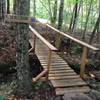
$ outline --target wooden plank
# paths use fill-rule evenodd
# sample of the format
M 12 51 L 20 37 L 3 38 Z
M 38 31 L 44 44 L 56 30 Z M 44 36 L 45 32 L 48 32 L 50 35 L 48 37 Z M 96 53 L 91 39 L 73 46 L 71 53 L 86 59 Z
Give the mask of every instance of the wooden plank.
M 74 72 L 72 73 L 59 73 L 53 74 L 49 74 L 50 78 L 52 76 L 56 76 L 54 77 L 59 76 L 71 76 L 78 75 Z
M 51 63 L 51 65 L 69 65 L 67 63 L 59 62 L 55 62 Z M 46 64 L 48 62 L 44 61 L 41 61 L 42 64 Z
M 51 66 L 50 68 L 51 72 L 53 70 L 74 70 L 72 69 L 71 68 L 67 66 L 68 67 L 64 66 L 60 67 L 55 66 L 57 67 L 54 66 Z M 47 64 L 41 64 L 42 66 L 47 67 Z
M 67 63 L 61 62 L 51 62 L 51 65 L 67 65 Z M 46 61 L 41 61 L 41 60 L 39 61 L 43 64 L 46 64 L 48 62 Z
M 53 60 L 55 59 L 51 60 L 51 63 L 67 63 L 65 61 Z M 42 62 L 46 62 L 46 59 L 38 59 Z
M 50 68 L 66 68 L 64 67 L 72 69 L 67 65 L 61 64 L 62 65 L 57 64 L 59 65 L 52 65 L 52 63 Z M 42 67 L 43 66 L 47 66 L 47 63 L 43 63 L 41 62 Z
M 55 53 L 54 52 L 52 58 L 51 62 L 51 66 L 50 69 L 49 78 L 51 82 L 55 88 L 62 87 L 66 88 L 66 89 L 70 87 L 83 86 L 84 86 L 88 85 L 79 77 L 80 76 L 76 74 L 68 65 L 66 61 L 65 61 Z M 44 50 L 44 46 L 39 52 L 37 52 L 38 57 L 41 63 L 44 67 L 45 68 L 47 67 L 47 63 L 46 59 L 47 61 L 47 56 L 48 52 L 47 51 L 45 51 L 49 49 Z M 39 46 L 35 48 L 37 48 L 36 50 L 38 51 L 41 46 L 37 45 Z M 80 88 L 82 87 L 78 87 Z
M 83 47 L 83 51 L 81 59 L 80 74 L 80 75 L 83 79 L 84 78 L 85 68 L 87 58 L 87 54 L 88 50 L 86 47 Z
M 61 79 L 59 80 L 67 79 L 65 80 L 70 79 L 75 79 L 80 78 L 79 75 L 75 75 L 73 76 L 52 76 L 48 78 L 51 80 L 58 80 Z
M 71 70 L 54 70 L 49 72 L 51 73 L 49 74 L 53 74 L 62 73 L 73 73 L 75 71 Z
M 57 70 L 73 70 L 69 67 L 58 67 L 56 68 L 51 66 L 50 71 Z
M 66 87 L 81 86 L 83 86 L 87 85 L 83 80 L 81 81 L 76 80 L 72 79 L 74 80 L 69 81 L 71 80 L 66 81 L 68 80 L 51 80 L 51 82 L 55 88 Z
M 55 33 L 58 33 L 64 36 L 64 37 L 68 38 L 81 45 L 86 47 L 95 51 L 100 51 L 100 49 L 90 45 L 89 44 L 75 38 L 69 35 L 68 34 L 70 33 L 66 34 L 65 33 L 60 31 L 53 27 L 47 24 L 48 27 L 55 31 L 57 32 Z
M 78 87 L 66 88 L 59 88 L 55 89 L 56 93 L 56 95 L 64 95 L 66 93 L 87 93 L 91 90 L 90 89 L 88 86 L 84 86 L 82 87 Z

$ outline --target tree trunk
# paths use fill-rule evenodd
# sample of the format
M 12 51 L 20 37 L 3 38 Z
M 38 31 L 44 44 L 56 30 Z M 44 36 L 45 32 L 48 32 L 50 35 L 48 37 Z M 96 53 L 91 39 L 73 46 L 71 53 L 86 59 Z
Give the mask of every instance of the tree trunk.
M 0 21 L 1 23 L 4 19 L 5 11 L 6 6 L 5 8 L 5 0 L 0 0 Z
M 89 41 L 89 44 L 91 44 L 95 34 L 97 29 L 100 24 L 100 14 L 97 20 L 92 33 Z
M 80 0 L 80 1 L 79 5 L 77 0 L 76 3 L 76 7 L 75 11 L 76 9 L 75 13 L 73 25 L 72 30 L 72 32 L 76 29 L 78 18 L 81 6 L 82 6 L 83 0 Z
M 59 31 L 62 27 L 63 19 L 63 14 L 64 4 L 64 0 L 60 0 L 60 5 L 59 12 L 58 25 L 58 26 Z
M 73 32 L 75 25 L 77 17 L 78 12 L 77 14 L 78 10 L 78 0 L 76 0 L 76 2 L 75 7 L 73 20 L 72 31 Z
M 36 0 L 33 0 L 33 15 L 35 19 L 36 16 Z
M 10 0 L 7 0 L 7 14 L 10 14 Z
M 85 27 L 82 35 L 82 37 L 83 41 L 85 39 L 85 35 L 87 28 L 89 17 L 91 11 L 91 7 L 93 2 L 93 0 L 91 0 L 90 3 L 88 13 L 86 19 Z
M 78 0 L 76 0 L 75 6 L 74 6 L 72 15 L 69 28 L 69 32 L 71 29 L 72 33 L 75 29 L 77 24 L 77 20 L 79 20 L 77 18 L 79 13 L 82 2 L 82 0 L 80 0 L 80 4 L 79 5 Z
M 57 19 L 57 2 L 58 4 L 57 0 L 55 0 L 53 12 L 53 24 L 55 24 Z
M 63 19 L 63 14 L 64 4 L 64 0 L 60 0 L 60 5 L 59 12 L 58 25 L 58 26 L 59 31 L 62 27 Z M 55 44 L 58 49 L 60 50 L 61 38 L 61 34 L 60 36 L 57 32 Z
M 16 66 L 17 70 L 17 95 L 20 96 L 29 96 L 30 94 L 31 92 L 32 94 L 32 80 L 30 76 L 30 72 L 29 61 L 28 49 L 29 45 L 27 44 L 29 44 L 28 39 L 29 26 L 26 24 L 25 24 L 20 23 L 16 25 L 16 64 L 17 68 Z M 18 15 L 24 15 L 28 16 L 29 15 L 30 7 L 30 0 L 15 0 L 16 4 L 14 5 L 17 5 L 15 9 L 16 12 L 14 12 Z

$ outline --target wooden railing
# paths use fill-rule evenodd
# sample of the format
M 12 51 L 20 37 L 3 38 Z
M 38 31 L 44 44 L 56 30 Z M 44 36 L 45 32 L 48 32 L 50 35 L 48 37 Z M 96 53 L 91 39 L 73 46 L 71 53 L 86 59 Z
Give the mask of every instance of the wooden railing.
M 35 23 L 31 21 L 32 17 L 27 16 L 23 15 L 16 15 L 12 14 L 14 15 L 10 14 L 5 14 L 5 22 L 16 23 L 24 23 L 29 24 L 33 24 Z
M 60 31 L 53 27 L 47 24 L 46 25 L 46 26 L 53 30 L 58 34 L 70 39 L 71 40 L 81 45 L 82 47 L 83 45 L 83 51 L 81 59 L 80 73 L 80 75 L 83 79 L 84 78 L 85 66 L 87 62 L 87 53 L 89 49 L 90 49 L 96 52 L 100 51 L 100 49 L 90 45 L 86 43 L 71 36 L 66 33 L 65 35 L 65 33 Z
M 36 38 L 39 38 L 41 41 L 42 42 L 48 47 L 48 57 L 47 64 L 47 68 L 43 70 L 40 74 L 35 77 L 37 78 L 33 78 L 33 81 L 37 81 L 38 80 L 45 74 L 48 76 L 46 77 L 48 80 L 49 68 L 50 70 L 51 61 L 52 51 L 57 51 L 57 49 L 44 38 L 33 28 L 32 28 L 31 24 L 29 27 L 31 31 L 33 34 L 34 41 L 33 46 L 31 50 L 33 49 L 34 53 L 35 52 Z M 32 44 L 31 43 L 31 45 L 32 45 Z
M 61 36 L 63 36 L 70 39 L 71 40 L 79 44 L 83 47 L 83 51 L 81 59 L 80 74 L 81 77 L 84 78 L 85 66 L 87 62 L 87 53 L 89 49 L 90 49 L 96 52 L 100 51 L 100 49 L 90 45 L 86 43 L 71 36 L 66 33 L 66 34 L 63 32 L 62 32 L 51 26 L 50 25 L 38 22 L 31 22 L 31 17 L 26 16 L 24 17 L 28 17 L 28 20 L 25 20 L 15 19 L 16 16 L 17 19 L 18 15 L 10 15 L 6 15 L 7 19 L 6 20 L 7 22 L 20 23 L 35 24 L 41 24 L 46 26 L 46 35 L 47 33 L 47 29 L 49 28 L 53 30 L 58 34 L 59 34 L 59 38 Z M 57 49 L 53 46 L 46 40 L 35 30 L 30 26 L 29 27 L 34 34 L 35 35 L 34 38 L 34 42 L 32 50 L 33 49 L 33 47 L 35 52 L 35 47 L 36 37 L 38 37 L 46 46 L 47 44 L 47 46 L 49 49 L 48 59 L 48 63 L 47 70 L 49 70 L 51 59 L 51 57 L 52 51 L 56 51 Z M 13 17 L 11 16 L 15 16 Z

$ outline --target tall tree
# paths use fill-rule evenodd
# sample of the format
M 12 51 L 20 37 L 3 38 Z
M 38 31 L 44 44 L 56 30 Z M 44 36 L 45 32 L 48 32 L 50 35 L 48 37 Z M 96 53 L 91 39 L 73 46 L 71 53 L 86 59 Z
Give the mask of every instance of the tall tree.
M 76 0 L 75 6 L 74 6 L 72 15 L 70 25 L 69 30 L 72 30 L 73 31 L 76 21 L 78 9 L 78 0 Z
M 61 29 L 62 28 L 63 18 L 63 14 L 64 4 L 64 0 L 60 0 L 60 3 L 59 12 L 58 25 L 58 29 Z
M 4 19 L 5 11 L 6 6 L 5 8 L 5 0 L 0 0 L 0 21 L 1 23 Z
M 64 4 L 64 0 L 60 0 L 59 15 L 58 22 L 58 29 L 60 30 L 62 28 L 63 20 L 63 14 Z M 59 34 L 56 35 L 56 39 L 55 43 L 56 47 L 60 50 L 61 37 L 61 35 Z
M 36 0 L 33 0 L 33 15 L 35 19 L 36 16 Z
M 58 1 L 59 0 L 47 0 L 47 3 L 42 0 L 39 0 L 41 3 L 44 8 L 45 6 L 46 11 L 47 10 L 50 20 L 50 21 L 52 25 L 56 25 L 55 24 L 57 20 L 57 9 L 58 5 L 57 7 Z M 46 4 L 45 5 L 45 3 L 46 3 Z
M 98 17 L 96 22 L 92 33 L 89 41 L 89 44 L 91 44 L 95 34 L 97 29 L 98 29 L 98 28 L 100 24 L 100 15 L 99 13 L 99 17 Z
M 82 5 L 83 0 L 80 0 L 80 3 L 79 0 L 76 0 L 75 3 L 73 10 L 73 11 L 70 23 L 69 27 L 69 31 L 70 30 L 73 32 L 76 27 L 78 19 L 78 17 L 81 5 Z
M 52 23 L 55 24 L 57 19 L 57 10 L 58 0 L 55 0 L 53 10 L 54 8 L 53 13 L 53 18 Z
M 30 76 L 30 72 L 29 61 L 28 49 L 29 45 L 28 44 L 28 34 L 29 30 L 28 26 L 29 28 L 28 24 L 20 23 L 18 24 L 16 24 L 16 60 L 17 76 L 17 95 L 21 96 L 25 96 L 29 95 L 32 91 L 32 80 Z M 30 0 L 15 0 L 15 2 L 16 4 L 14 5 L 17 5 L 15 9 L 15 13 L 18 15 L 28 16 L 29 15 L 30 7 Z M 26 20 L 28 19 L 25 16 Z
M 94 0 L 90 0 L 89 8 L 87 14 L 85 25 L 84 30 L 82 36 L 83 41 L 85 39 L 85 35 L 87 28 L 89 17 L 90 14 L 93 1 Z
M 7 14 L 10 14 L 10 0 L 7 0 Z

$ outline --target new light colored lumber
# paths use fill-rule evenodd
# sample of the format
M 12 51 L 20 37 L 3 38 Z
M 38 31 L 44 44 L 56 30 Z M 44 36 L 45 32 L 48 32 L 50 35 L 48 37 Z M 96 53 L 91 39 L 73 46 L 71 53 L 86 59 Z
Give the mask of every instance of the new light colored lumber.
M 55 31 L 56 31 L 56 33 L 60 34 L 65 37 L 70 39 L 79 44 L 86 47 L 95 51 L 100 51 L 100 49 L 90 45 L 89 44 L 75 38 L 69 35 L 64 33 L 65 32 L 62 32 L 51 26 L 47 24 L 46 24 L 48 27 Z
M 58 50 L 45 39 L 34 29 L 33 29 L 31 25 L 29 26 L 30 30 L 34 33 L 32 34 L 36 35 L 45 45 L 49 46 L 47 47 L 49 48 L 53 51 L 57 51 Z

